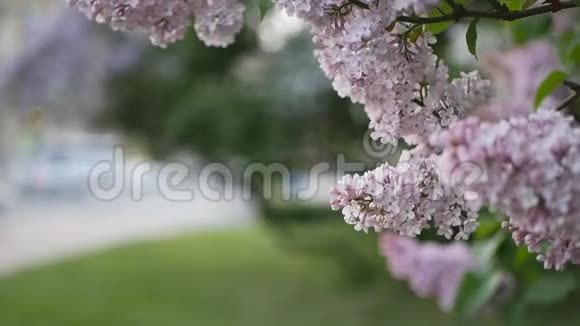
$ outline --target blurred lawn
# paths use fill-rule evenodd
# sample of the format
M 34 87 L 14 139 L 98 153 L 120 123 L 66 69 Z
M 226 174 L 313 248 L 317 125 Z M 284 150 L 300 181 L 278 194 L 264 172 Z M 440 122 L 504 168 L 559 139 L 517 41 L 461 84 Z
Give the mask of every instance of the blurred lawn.
M 278 326 L 363 325 L 453 325 L 449 318 L 440 313 L 432 301 L 415 299 L 402 283 L 389 281 L 387 277 L 363 287 L 346 286 L 341 280 L 340 271 L 330 263 L 287 254 L 279 249 L 264 230 L 253 230 L 200 234 L 169 241 L 143 243 L 26 272 L 0 281 L 0 325 L 12 326 L 115 325 L 129 326 L 192 325 Z
M 263 230 L 194 235 L 176 240 L 140 244 L 23 273 L 0 282 L 0 325 L 20 326 L 83 325 L 141 325 L 204 325 L 292 326 L 349 325 L 385 325 L 420 324 L 447 325 L 448 321 L 431 302 L 414 299 L 402 285 L 386 282 L 355 290 L 340 283 L 340 273 L 333 265 L 307 258 L 289 255 L 279 249 Z

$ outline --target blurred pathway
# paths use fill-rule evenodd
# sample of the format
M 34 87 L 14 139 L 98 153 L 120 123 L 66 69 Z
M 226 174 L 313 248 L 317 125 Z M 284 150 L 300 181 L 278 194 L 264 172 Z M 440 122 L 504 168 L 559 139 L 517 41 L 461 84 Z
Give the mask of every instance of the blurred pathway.
M 160 198 L 135 202 L 126 201 L 102 202 L 87 200 L 79 203 L 19 208 L 14 209 L 0 216 L 0 276 L 4 276 L 30 267 L 69 257 L 85 254 L 137 241 L 161 239 L 199 230 L 245 227 L 253 225 L 257 214 L 254 207 L 243 201 L 223 202 L 212 202 L 201 199 L 192 202 L 182 203 L 170 202 Z

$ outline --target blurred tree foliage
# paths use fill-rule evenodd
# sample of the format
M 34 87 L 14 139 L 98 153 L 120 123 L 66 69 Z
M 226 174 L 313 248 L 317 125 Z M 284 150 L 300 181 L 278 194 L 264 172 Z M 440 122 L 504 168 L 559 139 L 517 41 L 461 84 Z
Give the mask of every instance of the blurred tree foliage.
M 242 166 L 244 162 L 283 163 L 290 169 L 306 169 L 319 162 L 335 163 L 338 154 L 344 154 L 348 160 L 375 163 L 364 152 L 362 144 L 368 123 L 362 109 L 354 106 L 349 100 L 339 98 L 315 61 L 310 36 L 306 33 L 290 39 L 287 45 L 278 52 L 268 53 L 260 49 L 255 31 L 245 30 L 234 45 L 226 49 L 207 48 L 191 35 L 189 39 L 178 43 L 166 50 L 147 47 L 140 63 L 131 70 L 114 78 L 109 85 L 110 104 L 104 117 L 104 122 L 144 141 L 154 155 L 161 158 L 177 151 L 186 150 L 210 162 L 230 162 L 234 160 Z M 375 239 L 368 237 L 364 240 L 347 226 L 332 220 L 340 221 L 327 206 L 319 208 L 301 205 L 297 202 L 286 202 L 281 206 L 260 200 L 265 221 L 276 231 L 278 243 L 288 250 L 326 256 L 347 272 L 349 279 L 357 280 L 368 279 L 369 274 L 382 275 L 381 269 L 369 267 L 380 261 L 375 250 Z M 312 230 L 327 230 L 325 237 L 312 237 Z M 260 193 L 259 182 L 255 182 L 255 192 Z M 344 248 L 350 248 L 347 256 Z
M 312 54 L 312 46 L 307 34 L 294 38 L 280 52 L 268 53 L 260 50 L 255 31 L 246 30 L 232 47 L 225 49 L 207 48 L 191 35 L 189 39 L 163 50 L 148 47 L 139 64 L 131 70 L 114 78 L 109 84 L 110 104 L 103 121 L 144 140 L 155 156 L 165 156 L 179 150 L 189 150 L 209 161 L 226 162 L 235 159 L 247 162 L 280 162 L 292 167 L 300 168 L 322 161 L 332 162 L 337 154 L 360 150 L 367 123 L 360 110 L 353 110 L 350 101 L 338 98 L 317 66 Z

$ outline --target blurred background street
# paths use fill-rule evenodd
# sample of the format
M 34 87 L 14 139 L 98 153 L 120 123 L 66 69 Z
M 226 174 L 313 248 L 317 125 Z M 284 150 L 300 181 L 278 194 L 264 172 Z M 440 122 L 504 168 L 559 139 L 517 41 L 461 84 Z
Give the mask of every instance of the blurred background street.
M 250 205 L 241 201 L 224 203 L 201 200 L 184 203 L 172 203 L 160 197 L 148 199 L 138 203 L 122 200 L 111 202 L 102 202 L 95 200 L 87 200 L 78 202 L 44 203 L 37 204 L 29 203 L 25 206 L 12 209 L 0 218 L 0 276 L 4 276 L 26 268 L 45 263 L 81 255 L 137 241 L 155 240 L 174 237 L 197 231 L 248 228 L 255 224 L 256 210 Z

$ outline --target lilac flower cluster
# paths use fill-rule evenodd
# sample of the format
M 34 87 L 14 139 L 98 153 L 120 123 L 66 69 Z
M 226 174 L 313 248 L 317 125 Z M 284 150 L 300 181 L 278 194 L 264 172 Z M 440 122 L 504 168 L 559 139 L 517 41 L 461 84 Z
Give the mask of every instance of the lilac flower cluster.
M 394 277 L 401 280 L 406 280 L 415 294 L 422 298 L 432 297 L 437 299 L 441 310 L 448 312 L 453 308 L 458 290 L 464 276 L 468 272 L 477 268 L 477 261 L 465 243 L 459 242 L 448 245 L 432 243 L 422 243 L 416 240 L 391 234 L 386 234 L 381 237 L 380 246 L 381 252 L 387 259 L 387 268 Z
M 114 30 L 138 30 L 145 31 L 149 36 L 153 44 L 163 47 L 182 38 L 195 20 L 195 29 L 200 39 L 210 46 L 217 46 L 224 47 L 234 42 L 234 36 L 242 29 L 245 7 L 240 0 L 67 0 L 70 6 L 75 7 L 90 18 L 100 23 L 109 24 Z
M 449 239 L 466 239 L 477 227 L 477 207 L 473 206 L 471 202 L 466 200 L 464 195 L 458 187 L 452 188 L 446 187 L 440 179 L 436 169 L 434 156 L 427 157 L 406 151 L 397 167 L 392 167 L 387 164 L 383 165 L 372 171 L 368 171 L 363 175 L 345 176 L 341 182 L 331 190 L 331 205 L 334 210 L 341 210 L 345 220 L 349 224 L 354 225 L 356 230 L 366 231 L 373 229 L 378 232 L 388 230 L 398 234 L 413 237 L 420 234 L 423 230 L 435 226 L 438 230 L 438 234 L 442 235 Z
M 481 122 L 475 117 L 453 124 L 450 129 L 433 138 L 434 145 L 444 147 L 440 160 L 440 167 L 445 175 L 451 172 L 465 162 L 472 162 L 482 168 L 483 175 L 466 186 L 478 194 L 480 203 L 494 207 L 505 213 L 509 219 L 504 225 L 511 232 L 517 244 L 526 244 L 531 252 L 538 253 L 538 259 L 544 262 L 545 268 L 562 269 L 567 262 L 580 263 L 580 203 L 577 199 L 580 195 L 580 130 L 572 118 L 555 111 L 541 110 L 527 117 L 515 117 L 495 123 Z
M 277 0 L 278 4 L 291 14 L 303 19 L 311 25 L 316 48 L 315 55 L 339 95 L 365 105 L 365 110 L 370 119 L 371 137 L 386 143 L 396 144 L 400 138 L 414 144 L 425 144 L 431 134 L 447 127 L 452 122 L 465 116 L 473 108 L 487 101 L 490 96 L 490 84 L 476 73 L 464 74 L 459 78 L 450 82 L 447 66 L 434 55 L 431 45 L 436 40 L 427 33 L 414 37 L 415 27 L 397 24 L 391 25 L 398 15 L 411 12 L 425 14 L 439 1 L 365 1 L 367 8 L 361 8 L 347 1 L 333 0 L 318 1 L 304 0 Z M 342 211 L 346 222 L 355 226 L 357 230 L 389 230 L 413 237 L 432 225 L 438 228 L 439 234 L 460 239 L 466 238 L 477 227 L 475 210 L 465 198 L 461 190 L 443 187 L 428 150 L 421 154 L 417 151 L 395 167 L 384 165 L 363 175 L 346 176 L 339 185 L 331 190 L 333 209 Z
M 450 122 L 463 117 L 474 107 L 487 101 L 490 94 L 490 84 L 479 76 L 476 72 L 462 75 L 459 79 L 449 82 L 448 67 L 433 54 L 431 45 L 436 40 L 427 33 L 416 38 L 412 37 L 415 27 L 397 25 L 389 32 L 387 28 L 399 14 L 413 11 L 418 14 L 425 13 L 439 1 L 368 1 L 368 9 L 362 9 L 348 1 L 332 0 L 321 1 L 303 0 L 276 0 L 289 13 L 303 19 L 311 25 L 317 49 L 315 53 L 325 73 L 333 82 L 333 86 L 340 96 L 351 98 L 354 102 L 364 104 L 370 120 L 370 128 L 374 130 L 372 137 L 386 143 L 396 143 L 401 137 L 414 142 L 425 142 L 430 134 L 448 126 Z

